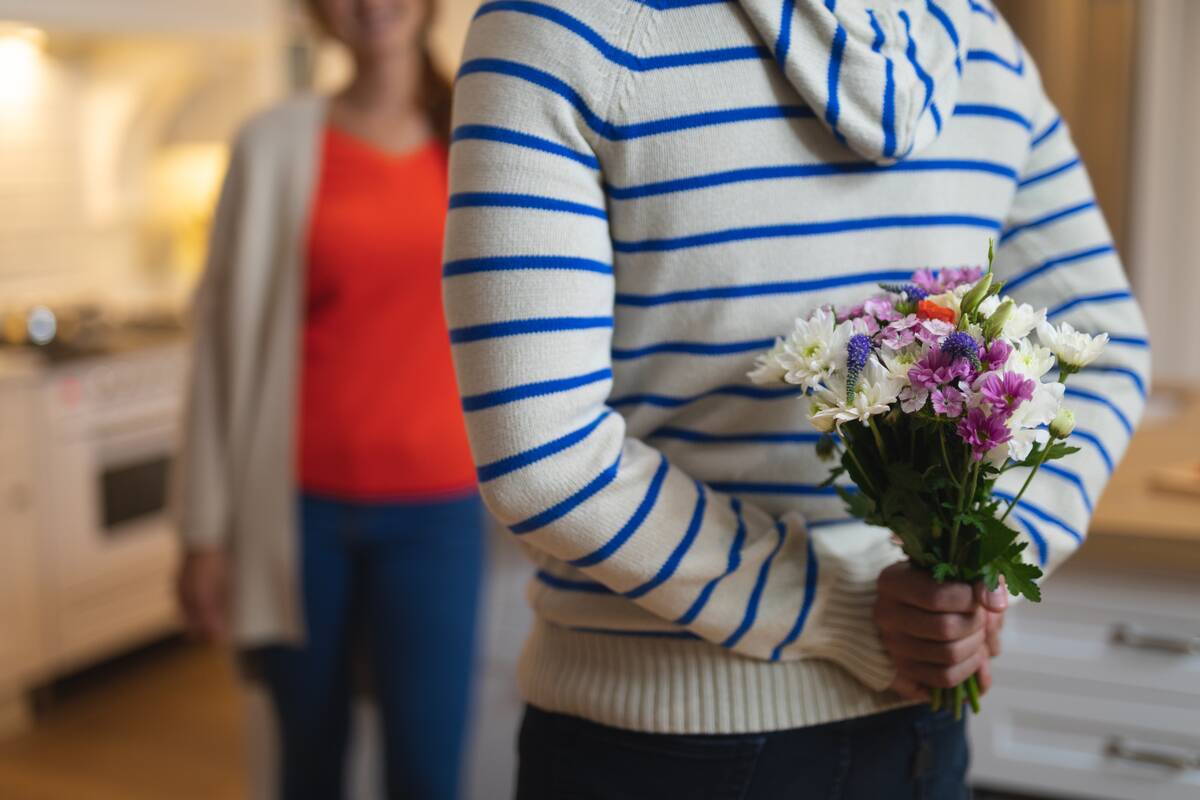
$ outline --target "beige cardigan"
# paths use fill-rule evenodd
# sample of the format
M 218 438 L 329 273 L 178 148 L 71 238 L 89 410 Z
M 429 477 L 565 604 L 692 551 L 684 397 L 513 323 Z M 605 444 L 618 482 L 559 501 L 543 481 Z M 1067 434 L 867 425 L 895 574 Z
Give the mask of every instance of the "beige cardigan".
M 175 474 L 175 506 L 179 531 L 187 548 L 229 547 L 232 556 L 233 634 L 240 646 L 301 639 L 303 627 L 296 563 L 297 493 L 294 464 L 294 416 L 303 280 L 305 234 L 319 157 L 319 145 L 326 104 L 323 98 L 307 96 L 286 102 L 251 119 L 237 137 L 215 218 L 207 264 L 195 298 L 193 368 L 183 429 L 184 441 Z

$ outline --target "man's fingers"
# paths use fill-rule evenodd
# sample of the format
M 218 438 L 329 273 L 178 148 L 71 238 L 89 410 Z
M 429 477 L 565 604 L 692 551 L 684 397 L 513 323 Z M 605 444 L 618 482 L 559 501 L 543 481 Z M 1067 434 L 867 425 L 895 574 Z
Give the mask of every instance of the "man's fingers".
M 968 614 L 954 613 L 934 613 L 913 607 L 883 603 L 877 603 L 875 610 L 875 620 L 881 630 L 896 633 L 900 633 L 919 639 L 940 642 L 956 641 L 965 638 L 982 629 L 986 621 L 985 613 L 981 607 Z
M 954 582 L 940 584 L 927 573 L 915 569 L 905 562 L 888 568 L 880 574 L 878 587 L 880 594 L 892 600 L 927 611 L 945 613 L 971 613 L 977 604 L 973 587 L 969 584 Z
M 890 653 L 897 658 L 940 666 L 950 666 L 963 662 L 985 646 L 986 632 L 981 629 L 962 639 L 943 642 L 937 642 L 896 634 L 884 634 L 884 643 Z
M 1008 608 L 1008 590 L 1003 576 L 1000 576 L 998 588 L 994 590 L 987 589 L 986 585 L 981 581 L 974 584 L 975 600 L 990 611 L 997 613 L 1002 613 Z
M 928 701 L 930 698 L 929 690 L 915 681 L 898 673 L 890 687 L 891 690 L 905 699 L 917 701 Z
M 896 663 L 898 672 L 906 678 L 914 680 L 923 685 L 934 688 L 953 688 L 977 672 L 981 664 L 986 657 L 982 650 L 978 650 L 966 660 L 951 666 L 941 666 L 899 659 Z
M 992 684 L 992 678 L 989 658 L 984 658 L 981 663 L 977 675 L 978 682 L 981 696 L 985 694 L 990 690 Z
M 992 612 L 988 612 L 986 626 L 986 637 L 987 645 L 990 657 L 995 658 L 1001 654 L 1001 643 L 1000 632 L 1003 625 L 1004 615 Z

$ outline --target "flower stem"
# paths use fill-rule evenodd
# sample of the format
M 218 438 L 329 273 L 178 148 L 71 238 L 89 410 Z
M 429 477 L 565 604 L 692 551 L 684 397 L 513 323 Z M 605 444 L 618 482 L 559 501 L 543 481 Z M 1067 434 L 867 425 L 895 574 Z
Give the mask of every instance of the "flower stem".
M 953 688 L 953 713 L 955 722 L 961 720 L 963 711 L 963 704 L 965 697 L 965 691 L 964 684 L 961 683 Z
M 1019 491 L 1009 504 L 1006 510 L 999 520 L 1000 522 L 1004 522 L 1023 496 L 1040 467 L 1045 461 L 1051 446 L 1054 442 L 1056 438 L 1051 434 L 1046 444 L 1040 453 L 1038 458 L 1026 478 Z
M 967 450 L 967 470 L 970 477 L 970 493 L 964 491 L 966 487 L 966 479 L 960 487 L 959 498 L 957 506 L 957 511 L 951 531 L 949 551 L 949 562 L 957 568 L 958 563 L 957 558 L 958 533 L 961 525 L 961 516 L 965 509 L 968 498 L 973 498 L 976 488 L 979 469 L 971 464 L 971 451 Z
M 888 451 L 882 436 L 875 422 L 873 417 L 868 417 L 868 425 L 871 430 L 883 461 L 886 462 L 889 460 Z
M 980 711 L 980 691 L 978 683 L 977 676 L 973 674 L 966 680 L 966 687 L 969 701 L 973 712 L 977 715 Z
M 852 443 L 848 443 L 845 448 L 845 452 L 851 459 L 857 467 L 867 485 L 867 487 L 874 495 L 879 496 L 879 492 L 874 486 L 866 470 L 854 452 Z
M 955 477 L 954 472 L 951 466 L 946 445 L 944 428 L 939 428 L 939 441 L 944 464 L 946 468 L 948 477 L 953 481 L 955 485 L 961 488 L 961 482 Z
M 935 687 L 931 689 L 931 698 L 930 702 L 931 710 L 935 712 L 940 710 L 943 704 L 943 690 Z

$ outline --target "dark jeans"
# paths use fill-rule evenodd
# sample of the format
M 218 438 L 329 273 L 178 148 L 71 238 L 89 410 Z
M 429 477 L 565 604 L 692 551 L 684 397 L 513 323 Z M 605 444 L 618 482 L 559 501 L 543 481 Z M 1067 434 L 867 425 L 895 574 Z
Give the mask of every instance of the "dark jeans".
M 527 706 L 521 731 L 517 800 L 802 800 L 965 800 L 971 796 L 964 782 L 969 757 L 964 722 L 955 722 L 948 712 L 931 712 L 926 706 L 910 707 L 877 715 L 813 727 L 760 734 L 716 736 L 651 734 L 622 730 Z
M 308 637 L 303 647 L 267 647 L 250 654 L 269 691 L 279 721 L 281 797 L 285 800 L 338 800 L 343 794 L 352 682 L 351 650 L 356 637 L 364 638 L 382 722 L 387 797 L 423 800 L 451 800 L 456 796 L 467 711 L 483 546 L 483 511 L 477 495 L 462 499 L 421 503 L 361 504 L 305 497 L 301 504 L 303 600 Z

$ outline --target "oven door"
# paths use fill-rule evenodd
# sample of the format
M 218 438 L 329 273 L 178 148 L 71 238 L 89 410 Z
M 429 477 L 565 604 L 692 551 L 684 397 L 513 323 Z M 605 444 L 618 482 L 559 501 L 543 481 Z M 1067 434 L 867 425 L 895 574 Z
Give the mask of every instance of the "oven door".
M 167 509 L 167 475 L 178 435 L 174 409 L 160 408 L 152 412 L 148 409 L 76 428 L 72 435 L 59 437 L 49 455 L 52 480 L 49 537 L 53 592 L 55 660 L 64 666 L 93 660 L 175 627 L 176 615 L 172 583 L 178 547 Z

